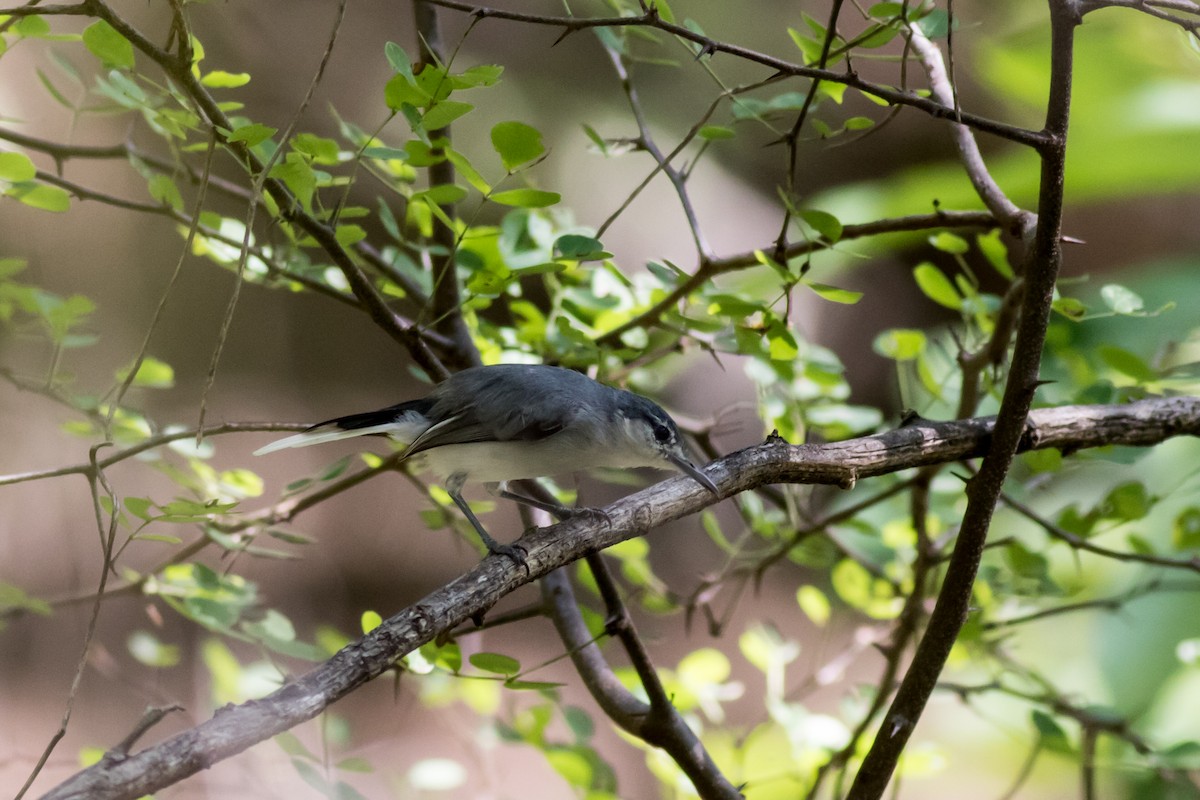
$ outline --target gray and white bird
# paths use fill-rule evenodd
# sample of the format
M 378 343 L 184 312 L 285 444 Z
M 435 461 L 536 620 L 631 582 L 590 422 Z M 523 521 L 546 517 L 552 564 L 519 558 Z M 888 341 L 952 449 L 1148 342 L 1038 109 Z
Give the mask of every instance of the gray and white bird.
M 425 396 L 379 410 L 332 419 L 256 450 L 255 455 L 365 435 L 386 435 L 405 445 L 402 459 L 412 458 L 415 466 L 439 476 L 451 498 L 472 524 L 490 553 L 503 554 L 523 564 L 520 549 L 494 541 L 461 496 L 462 487 L 469 481 L 483 483 L 490 493 L 560 514 L 571 511 L 506 491 L 506 481 L 551 476 L 594 468 L 676 467 L 716 495 L 717 487 L 686 455 L 676 423 L 658 404 L 638 394 L 606 386 L 572 370 L 551 366 L 511 364 L 469 368 L 451 376 Z

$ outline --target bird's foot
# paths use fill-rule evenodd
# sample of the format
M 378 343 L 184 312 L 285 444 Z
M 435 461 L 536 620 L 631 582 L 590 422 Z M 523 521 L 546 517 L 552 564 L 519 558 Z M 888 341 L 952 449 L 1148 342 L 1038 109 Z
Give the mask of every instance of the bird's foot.
M 523 568 L 526 572 L 530 571 L 526 562 L 527 553 L 523 546 L 517 545 L 502 544 L 493 540 L 486 543 L 490 554 L 503 556 L 508 558 L 516 565 Z

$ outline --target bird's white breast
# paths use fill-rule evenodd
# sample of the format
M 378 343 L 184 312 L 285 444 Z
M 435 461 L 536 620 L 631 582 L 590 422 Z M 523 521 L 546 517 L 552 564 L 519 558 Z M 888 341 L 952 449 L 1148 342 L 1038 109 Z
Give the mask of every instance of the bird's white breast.
M 413 460 L 420 469 L 432 472 L 444 479 L 454 474 L 464 474 L 469 481 L 486 483 L 561 475 L 583 470 L 604 467 L 616 468 L 659 465 L 649 463 L 643 458 L 631 458 L 628 452 L 594 444 L 584 447 L 549 440 L 536 442 L 523 441 L 468 443 L 436 447 L 415 456 Z M 670 469 L 664 462 L 661 468 Z

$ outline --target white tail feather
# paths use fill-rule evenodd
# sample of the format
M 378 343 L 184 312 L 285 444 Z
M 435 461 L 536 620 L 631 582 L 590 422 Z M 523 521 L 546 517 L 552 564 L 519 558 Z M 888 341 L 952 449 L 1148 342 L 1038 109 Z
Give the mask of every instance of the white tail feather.
M 284 449 L 302 447 L 374 434 L 403 434 L 407 427 L 394 421 L 373 426 L 353 429 L 329 428 L 321 428 L 301 433 L 278 440 L 256 450 L 253 455 L 258 456 Z

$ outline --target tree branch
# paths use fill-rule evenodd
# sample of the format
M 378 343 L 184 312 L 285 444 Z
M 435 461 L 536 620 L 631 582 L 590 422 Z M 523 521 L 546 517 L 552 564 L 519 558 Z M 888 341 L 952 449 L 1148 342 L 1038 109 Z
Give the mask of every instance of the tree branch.
M 169 785 L 318 714 L 331 703 L 391 668 L 398 658 L 466 620 L 483 614 L 506 594 L 585 555 L 645 533 L 658 526 L 696 511 L 715 501 L 709 493 L 687 477 L 675 477 L 623 499 L 604 510 L 610 523 L 586 517 L 530 532 L 519 541 L 529 555 L 524 568 L 503 557 L 488 557 L 471 571 L 404 610 L 305 675 L 261 699 L 219 709 L 212 719 L 131 756 L 108 756 L 47 793 L 46 800 L 136 798 Z M 775 439 L 716 461 L 705 469 L 724 497 L 771 483 L 818 483 L 852 487 L 857 480 L 919 466 L 982 456 L 997 446 L 996 419 L 979 418 L 948 422 L 925 421 L 877 435 L 830 444 L 792 446 Z M 1142 401 L 1120 406 L 1071 406 L 1035 411 L 1020 429 L 1016 449 L 1055 447 L 1070 450 L 1113 444 L 1146 446 L 1176 435 L 1200 435 L 1200 398 L 1177 397 Z
M 955 547 L 938 599 L 909 668 L 847 796 L 852 800 L 878 800 L 887 788 L 900 756 L 923 711 L 968 614 L 972 591 L 991 521 L 1009 469 L 1027 429 L 1029 410 L 1039 383 L 1041 357 L 1061 256 L 1060 248 L 1066 145 L 1069 116 L 1075 27 L 1080 21 L 1069 0 L 1049 0 L 1052 35 L 1050 92 L 1044 133 L 1048 144 L 1038 149 L 1042 159 L 1038 222 L 1032 249 L 1024 272 L 1025 288 L 1012 365 L 1005 387 L 989 453 L 967 487 L 968 502 Z
M 450 0 L 422 0 L 427 3 L 464 12 L 481 19 L 492 18 L 561 28 L 565 35 L 582 30 L 604 27 L 646 27 L 658 29 L 699 45 L 701 54 L 723 53 L 770 68 L 778 74 L 839 83 L 894 104 L 913 107 L 937 118 L 950 119 L 978 130 L 1028 146 L 1039 147 L 1045 144 L 1045 133 L 1020 128 L 956 109 L 912 92 L 899 90 L 865 81 L 854 72 L 840 73 L 831 70 L 809 67 L 772 56 L 741 46 L 715 40 L 688 27 L 668 22 L 660 17 L 656 9 L 650 9 L 641 15 L 618 17 L 568 17 L 512 12 Z
M 704 262 L 695 272 L 647 310 L 598 338 L 596 343 L 602 346 L 612 346 L 618 343 L 621 335 L 630 330 L 655 324 L 661 315 L 716 276 L 729 272 L 760 266 L 761 262 L 755 252 L 746 252 Z M 996 219 L 990 212 L 976 211 L 940 211 L 931 214 L 915 215 L 877 220 L 867 223 L 845 225 L 838 242 L 891 233 L 926 230 L 939 228 L 978 227 L 990 227 L 996 225 Z M 784 254 L 789 259 L 832 248 L 837 244 L 823 239 L 813 239 L 789 245 Z
M 440 360 L 433 354 L 419 329 L 406 323 L 390 308 L 350 254 L 340 243 L 333 228 L 304 211 L 297 199 L 278 178 L 263 177 L 262 185 L 278 204 L 281 216 L 310 235 L 329 256 L 339 269 L 373 321 L 396 341 L 405 347 L 416 362 L 435 380 L 443 379 L 447 373 Z M 193 73 L 191 64 L 158 47 L 100 0 L 85 0 L 75 13 L 92 15 L 104 20 L 173 79 L 196 105 L 214 128 L 231 131 L 234 127 L 221 107 Z M 229 142 L 222 136 L 222 140 L 256 178 L 262 175 L 265 165 L 243 142 Z
M 455 344 L 446 354 L 451 365 L 458 368 L 480 365 L 479 355 L 463 318 L 461 306 L 461 290 L 456 267 L 456 258 L 458 250 L 458 234 L 453 228 L 434 222 L 434 242 L 444 254 L 432 257 L 432 296 L 433 328 Z M 431 65 L 444 64 L 445 60 L 436 9 L 424 0 L 414 0 L 413 11 L 422 62 Z M 447 158 L 428 167 L 429 186 L 454 184 L 455 168 Z M 438 139 L 444 139 L 448 149 L 451 135 L 450 126 L 438 130 Z M 449 218 L 454 216 L 454 204 L 442 204 L 441 208 Z

